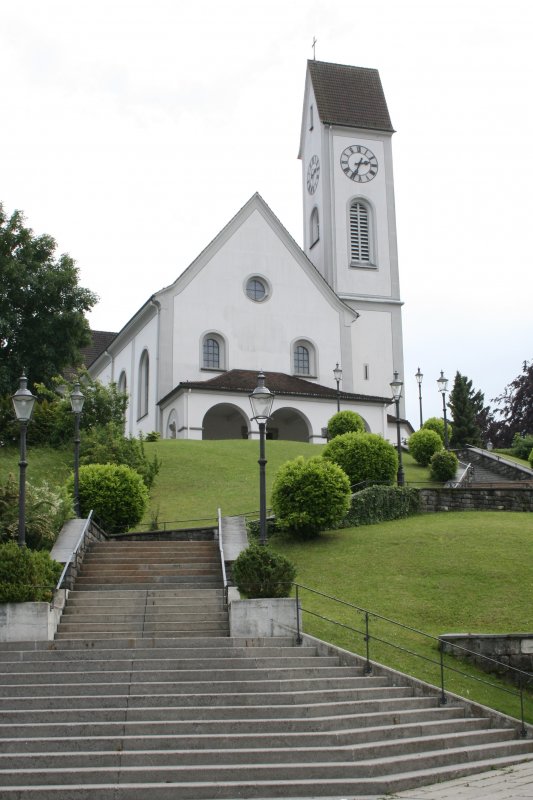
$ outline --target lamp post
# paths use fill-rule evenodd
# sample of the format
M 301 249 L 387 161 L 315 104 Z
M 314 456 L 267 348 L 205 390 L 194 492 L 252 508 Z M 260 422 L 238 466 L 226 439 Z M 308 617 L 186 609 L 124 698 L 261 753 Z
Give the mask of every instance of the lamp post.
M 340 383 L 342 379 L 342 369 L 337 361 L 336 367 L 333 372 L 336 383 L 337 391 L 337 412 L 341 411 L 340 410 Z
M 27 465 L 26 456 L 26 441 L 27 427 L 32 415 L 34 403 L 36 399 L 27 387 L 27 380 L 23 369 L 23 374 L 20 379 L 18 390 L 12 397 L 15 414 L 20 425 L 20 450 L 19 473 L 19 510 L 18 543 L 19 547 L 25 547 L 25 501 L 26 479 L 26 469 Z
M 258 375 L 258 384 L 250 396 L 250 400 L 253 417 L 258 422 L 260 439 L 260 456 L 258 461 L 260 476 L 260 544 L 265 546 L 267 540 L 266 517 L 266 472 L 265 468 L 267 461 L 265 457 L 265 441 L 266 425 L 270 415 L 274 399 L 274 395 L 265 385 L 265 376 L 261 371 Z
M 423 425 L 422 402 L 422 392 L 421 390 L 423 375 L 420 370 L 419 366 L 417 372 L 415 376 L 418 386 L 419 403 L 420 425 L 421 429 Z
M 450 449 L 449 448 L 448 435 L 448 430 L 446 410 L 446 402 L 445 397 L 448 383 L 448 379 L 443 375 L 443 371 L 441 369 L 441 374 L 439 379 L 437 379 L 438 389 L 442 393 L 443 409 L 444 431 L 444 445 L 446 450 Z
M 74 450 L 74 501 L 76 517 L 80 518 L 79 487 L 79 456 L 80 438 L 79 434 L 80 418 L 84 403 L 85 397 L 81 391 L 79 382 L 76 382 L 73 390 L 70 395 L 71 408 L 74 415 L 75 421 Z
M 398 372 L 394 371 L 394 379 L 390 384 L 392 394 L 396 407 L 397 444 L 398 462 L 397 485 L 402 487 L 405 483 L 401 445 L 401 438 L 399 410 L 400 401 L 402 393 L 403 383 L 398 376 Z

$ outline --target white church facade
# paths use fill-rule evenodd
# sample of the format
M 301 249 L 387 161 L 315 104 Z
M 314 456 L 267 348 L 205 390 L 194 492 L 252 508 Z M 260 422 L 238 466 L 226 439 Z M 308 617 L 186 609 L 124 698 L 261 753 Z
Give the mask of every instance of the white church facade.
M 395 441 L 396 431 L 390 384 L 396 370 L 403 378 L 403 356 L 391 147 L 392 128 L 377 71 L 310 60 L 307 71 L 300 142 L 304 222 L 304 250 L 300 248 L 258 193 L 254 195 L 187 269 L 169 286 L 154 293 L 88 367 L 92 376 L 106 382 L 114 381 L 129 394 L 126 430 L 132 435 L 157 431 L 165 438 L 246 438 L 257 435 L 248 398 L 262 369 L 267 387 L 276 394 L 268 436 L 314 442 L 324 441 L 324 428 L 338 406 L 359 412 L 369 430 Z M 333 372 L 337 363 L 343 370 L 339 394 Z

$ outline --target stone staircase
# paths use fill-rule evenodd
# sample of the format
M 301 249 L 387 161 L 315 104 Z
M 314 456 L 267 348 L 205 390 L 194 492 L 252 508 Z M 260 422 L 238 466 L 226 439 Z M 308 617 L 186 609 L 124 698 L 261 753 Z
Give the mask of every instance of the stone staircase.
M 505 765 L 533 757 L 532 739 L 520 739 L 515 728 L 496 725 L 488 716 L 466 716 L 462 704 L 438 705 L 438 696 L 421 696 L 410 687 L 381 676 L 365 676 L 359 658 L 346 654 L 319 655 L 316 645 L 296 646 L 291 638 L 231 639 L 223 602 L 216 544 L 209 542 L 106 542 L 92 547 L 69 600 L 55 642 L 0 644 L 0 800 L 213 800 L 219 798 L 371 797 Z

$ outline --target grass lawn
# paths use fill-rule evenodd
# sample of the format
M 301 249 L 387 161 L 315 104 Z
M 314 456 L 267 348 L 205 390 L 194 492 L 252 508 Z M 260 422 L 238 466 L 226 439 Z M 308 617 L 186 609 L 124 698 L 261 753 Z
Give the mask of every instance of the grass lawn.
M 311 541 L 299 542 L 279 536 L 271 538 L 272 547 L 290 558 L 297 566 L 297 582 L 436 636 L 448 632 L 508 632 L 531 631 L 533 626 L 533 515 L 526 513 L 496 512 L 454 512 L 418 516 L 392 522 L 328 532 Z M 439 684 L 439 668 L 408 654 L 371 640 L 371 658 L 435 684 Z M 445 679 L 448 688 L 516 716 L 519 712 L 518 702 L 507 694 L 453 675 Z M 388 640 L 433 659 L 439 659 L 435 643 L 371 617 L 369 635 Z M 303 608 L 364 632 L 364 616 L 356 611 L 304 590 L 301 597 Z M 359 653 L 365 653 L 363 633 L 355 634 L 304 612 L 304 627 L 306 631 Z M 533 722 L 533 697 L 530 693 L 526 706 L 529 721 Z M 446 658 L 447 663 L 457 667 L 457 660 Z

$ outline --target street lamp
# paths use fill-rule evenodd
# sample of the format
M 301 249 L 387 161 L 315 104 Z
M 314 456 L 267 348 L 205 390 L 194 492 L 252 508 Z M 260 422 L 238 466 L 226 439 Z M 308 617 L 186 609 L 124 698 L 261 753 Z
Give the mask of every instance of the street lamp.
M 80 416 L 83 408 L 85 397 L 80 389 L 80 383 L 76 382 L 73 390 L 70 395 L 71 408 L 74 415 L 75 421 L 74 452 L 74 501 L 76 517 L 80 518 L 79 487 L 79 456 L 80 438 L 79 434 Z
M 448 383 L 448 379 L 443 375 L 443 371 L 441 369 L 441 374 L 439 379 L 437 379 L 438 389 L 442 393 L 443 408 L 444 430 L 444 445 L 446 450 L 449 450 L 448 433 L 447 419 L 446 410 L 446 402 L 445 397 Z
M 27 380 L 23 369 L 23 374 L 20 379 L 18 390 L 12 397 L 15 414 L 20 425 L 20 445 L 19 478 L 19 514 L 18 543 L 19 547 L 25 547 L 25 505 L 26 471 L 27 464 L 26 457 L 26 441 L 27 427 L 32 415 L 33 407 L 36 399 L 27 387 Z
M 420 370 L 419 366 L 417 372 L 415 375 L 416 380 L 418 385 L 419 403 L 420 425 L 421 429 L 423 425 L 422 402 L 422 392 L 421 390 L 423 375 Z
M 403 466 L 401 444 L 401 438 L 399 408 L 403 385 L 403 382 L 399 379 L 397 370 L 394 373 L 394 379 L 390 384 L 393 399 L 395 403 L 396 407 L 397 444 L 398 462 L 397 485 L 402 487 L 405 483 L 404 471 Z
M 252 418 L 258 422 L 260 438 L 260 456 L 258 461 L 260 473 L 260 545 L 266 545 L 267 536 L 266 523 L 266 474 L 265 467 L 267 462 L 265 456 L 265 435 L 267 422 L 270 417 L 272 407 L 274 399 L 274 395 L 265 385 L 265 376 L 261 371 L 258 375 L 258 383 L 255 389 L 249 397 L 253 414 Z
M 337 361 L 336 366 L 333 371 L 335 382 L 336 380 L 337 392 L 337 412 L 341 411 L 340 410 L 340 383 L 342 379 L 342 369 Z

